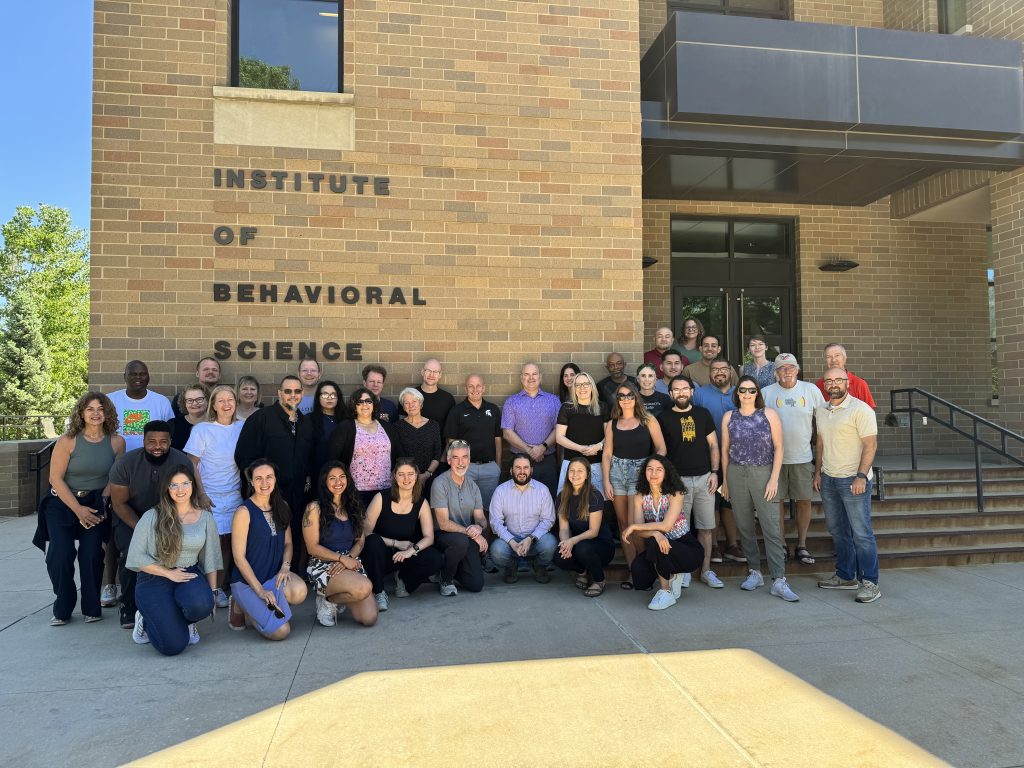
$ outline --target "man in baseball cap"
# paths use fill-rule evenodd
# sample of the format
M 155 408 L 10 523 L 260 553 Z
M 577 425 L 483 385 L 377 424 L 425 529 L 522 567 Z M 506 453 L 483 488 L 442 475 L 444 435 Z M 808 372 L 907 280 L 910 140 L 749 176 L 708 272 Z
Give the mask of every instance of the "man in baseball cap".
M 784 454 L 778 485 L 778 495 L 783 535 L 785 531 L 785 501 L 792 498 L 797 504 L 797 530 L 798 540 L 794 556 L 803 564 L 813 564 L 815 560 L 806 547 L 806 537 L 810 522 L 814 467 L 812 450 L 814 415 L 816 406 L 824 405 L 824 399 L 819 389 L 814 385 L 799 379 L 799 362 L 793 354 L 783 353 L 775 358 L 774 365 L 778 383 L 765 387 L 762 392 L 766 406 L 776 411 L 782 423 Z

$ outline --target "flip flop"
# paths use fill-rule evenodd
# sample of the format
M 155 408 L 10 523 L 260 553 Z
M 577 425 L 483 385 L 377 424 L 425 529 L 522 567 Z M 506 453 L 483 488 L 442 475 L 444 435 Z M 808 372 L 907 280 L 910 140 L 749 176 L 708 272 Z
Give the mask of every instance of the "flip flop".
M 806 547 L 797 547 L 795 551 L 795 556 L 801 563 L 809 565 L 815 564 L 815 560 Z
M 579 589 L 586 590 L 589 584 L 589 580 L 587 574 L 576 575 L 575 583 L 575 587 Z
M 584 591 L 584 595 L 588 597 L 596 597 L 602 594 L 605 588 L 605 582 L 594 582 Z

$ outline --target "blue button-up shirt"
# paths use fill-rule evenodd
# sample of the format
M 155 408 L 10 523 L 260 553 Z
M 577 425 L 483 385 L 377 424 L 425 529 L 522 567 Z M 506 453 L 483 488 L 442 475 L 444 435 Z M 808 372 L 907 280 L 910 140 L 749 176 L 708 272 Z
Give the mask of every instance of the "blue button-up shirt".
M 531 535 L 536 540 L 551 530 L 555 517 L 555 513 L 552 499 L 547 487 L 532 479 L 526 489 L 520 490 L 512 479 L 496 487 L 490 503 L 489 518 L 491 527 L 497 537 L 508 543 Z
M 733 398 L 734 387 L 730 387 L 724 394 L 716 386 L 709 384 L 697 388 L 692 399 L 693 404 L 703 407 L 711 413 L 719 440 L 721 440 L 721 430 L 724 414 L 735 409 Z

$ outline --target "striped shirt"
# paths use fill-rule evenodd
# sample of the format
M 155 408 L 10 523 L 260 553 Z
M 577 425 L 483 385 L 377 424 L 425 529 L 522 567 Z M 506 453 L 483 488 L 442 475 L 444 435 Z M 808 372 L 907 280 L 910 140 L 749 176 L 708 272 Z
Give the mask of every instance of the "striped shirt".
M 555 519 L 555 513 L 552 499 L 547 487 L 532 479 L 525 490 L 520 490 L 512 479 L 496 487 L 490 503 L 489 518 L 491 527 L 497 537 L 508 543 L 516 539 L 531 536 L 536 540 L 550 531 Z

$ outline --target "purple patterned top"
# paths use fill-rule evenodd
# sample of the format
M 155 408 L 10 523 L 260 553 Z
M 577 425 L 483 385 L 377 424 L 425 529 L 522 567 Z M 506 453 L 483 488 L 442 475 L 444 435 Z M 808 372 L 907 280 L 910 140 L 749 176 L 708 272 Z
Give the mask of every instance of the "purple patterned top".
M 671 497 L 666 494 L 661 495 L 657 509 L 655 509 L 652 494 L 642 496 L 642 511 L 645 523 L 662 522 L 670 509 Z M 684 536 L 689 530 L 687 515 L 681 513 L 675 524 L 665 535 L 670 540 L 675 540 Z
M 738 409 L 732 411 L 728 425 L 729 443 L 729 462 L 739 465 L 762 466 L 771 466 L 774 461 L 774 444 L 772 440 L 770 424 L 762 407 L 749 416 L 743 416 Z
M 380 490 L 390 486 L 391 456 L 391 441 L 383 427 L 378 424 L 376 432 L 370 434 L 357 421 L 351 468 L 352 478 L 357 490 L 362 491 Z
M 526 444 L 539 445 L 543 443 L 555 428 L 557 418 L 562 405 L 557 396 L 540 390 L 532 398 L 523 390 L 507 399 L 502 407 L 501 429 L 512 429 Z M 546 454 L 554 454 L 555 448 L 553 440 Z

